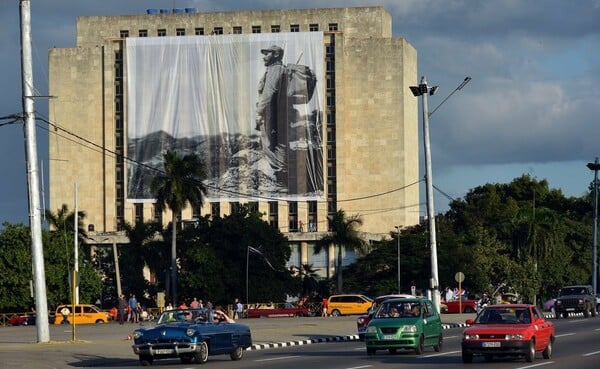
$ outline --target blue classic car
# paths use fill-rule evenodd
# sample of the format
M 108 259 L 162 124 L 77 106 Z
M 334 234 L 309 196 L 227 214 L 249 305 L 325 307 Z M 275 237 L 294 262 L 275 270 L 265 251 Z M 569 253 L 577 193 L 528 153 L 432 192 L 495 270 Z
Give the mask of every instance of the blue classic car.
M 205 363 L 210 355 L 229 354 L 232 360 L 241 360 L 244 350 L 252 345 L 250 328 L 242 324 L 236 323 L 219 310 L 194 309 L 164 311 L 159 318 L 156 326 L 141 328 L 135 331 L 133 337 L 134 341 L 133 352 L 139 356 L 140 364 L 144 366 L 151 365 L 154 360 L 168 358 L 179 358 L 182 363 L 190 363 L 194 361 L 201 364 Z

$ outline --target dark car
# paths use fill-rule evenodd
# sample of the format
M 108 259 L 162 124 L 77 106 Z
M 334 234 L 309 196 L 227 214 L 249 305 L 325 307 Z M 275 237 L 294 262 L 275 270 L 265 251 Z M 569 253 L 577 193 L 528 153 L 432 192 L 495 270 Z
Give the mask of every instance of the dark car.
M 179 358 L 182 363 L 190 363 L 194 361 L 201 364 L 205 363 L 211 355 L 229 354 L 232 360 L 241 360 L 244 350 L 252 345 L 251 333 L 248 326 L 237 323 L 226 317 L 222 312 L 205 309 L 177 309 L 163 312 L 159 318 L 156 326 L 137 329 L 133 336 L 134 341 L 133 352 L 138 355 L 141 365 L 146 366 L 152 364 L 155 359 Z M 223 320 L 216 318 L 221 316 Z
M 528 304 L 501 304 L 488 306 L 482 310 L 474 321 L 470 319 L 465 322 L 469 327 L 464 330 L 462 344 L 462 359 L 464 363 L 472 363 L 474 355 L 482 355 L 486 361 L 491 361 L 495 356 L 500 357 L 520 356 L 525 358 L 527 362 L 532 362 L 535 358 L 536 353 L 541 352 L 544 359 L 551 359 L 553 343 L 555 338 L 555 331 L 553 323 L 545 319 L 537 306 Z
M 307 317 L 316 315 L 310 309 L 304 306 L 299 306 L 289 303 L 282 303 L 278 304 L 269 304 L 258 306 L 253 308 L 249 308 L 246 313 L 248 318 L 271 317 Z
M 597 303 L 593 287 L 589 285 L 574 285 L 570 286 L 566 286 L 562 288 L 556 301 L 554 307 L 557 319 L 561 316 L 568 319 L 569 313 L 583 313 L 584 318 L 588 318 L 590 315 L 594 318 L 597 314 Z

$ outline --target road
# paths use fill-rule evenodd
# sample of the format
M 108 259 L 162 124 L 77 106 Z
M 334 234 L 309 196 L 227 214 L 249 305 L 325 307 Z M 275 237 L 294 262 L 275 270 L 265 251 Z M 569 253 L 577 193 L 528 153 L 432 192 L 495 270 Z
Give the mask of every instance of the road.
M 255 344 L 265 345 L 277 342 L 298 342 L 309 339 L 323 339 L 346 335 L 347 339 L 330 343 L 307 344 L 265 349 L 246 350 L 243 360 L 237 362 L 231 361 L 228 356 L 210 357 L 207 365 L 221 369 L 293 369 L 297 368 L 368 369 L 400 367 L 425 369 L 446 367 L 451 368 L 463 367 L 478 368 L 484 366 L 494 368 L 508 368 L 512 369 L 537 367 L 552 368 L 597 368 L 600 360 L 600 317 L 588 318 L 552 319 L 556 327 L 556 339 L 553 358 L 544 361 L 539 353 L 533 363 L 527 363 L 523 360 L 498 360 L 492 363 L 485 363 L 483 358 L 476 357 L 473 364 L 463 364 L 460 355 L 460 343 L 462 328 L 458 327 L 444 330 L 444 347 L 439 354 L 428 348 L 420 357 L 408 351 L 392 355 L 382 351 L 371 357 L 366 356 L 364 343 L 351 338 L 355 333 L 354 317 L 333 318 L 285 318 L 244 320 L 252 329 Z M 0 328 L 0 369 L 89 367 L 122 368 L 139 367 L 138 361 L 131 351 L 131 341 L 127 339 L 134 325 L 108 324 L 76 327 L 76 341 L 71 341 L 72 332 L 69 326 L 51 326 L 52 344 L 35 344 L 35 327 L 12 327 Z M 155 362 L 154 366 L 173 368 L 191 368 L 199 365 L 180 364 L 178 360 L 164 360 Z M 457 315 L 452 319 L 458 322 L 465 318 Z M 448 315 L 443 315 L 444 321 L 449 319 Z

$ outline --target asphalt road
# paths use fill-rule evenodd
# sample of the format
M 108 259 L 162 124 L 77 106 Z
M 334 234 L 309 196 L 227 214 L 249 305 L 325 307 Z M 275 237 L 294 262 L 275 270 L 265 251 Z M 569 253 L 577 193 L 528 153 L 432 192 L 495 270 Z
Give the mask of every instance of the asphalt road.
M 74 335 L 71 325 L 50 325 L 50 343 L 37 343 L 37 331 L 35 326 L 0 327 L 0 369 L 38 368 L 93 367 L 100 366 L 104 367 L 138 365 L 137 357 L 132 353 L 130 336 L 138 324 L 128 324 L 120 325 L 113 322 L 108 324 L 76 326 Z M 356 341 L 356 316 L 343 316 L 345 317 L 279 318 L 246 319 L 239 321 L 251 327 L 254 344 L 250 351 L 311 344 L 322 342 L 331 342 Z M 474 315 L 470 314 L 444 314 L 442 318 L 447 327 L 458 325 Z M 151 325 L 154 323 L 142 323 Z

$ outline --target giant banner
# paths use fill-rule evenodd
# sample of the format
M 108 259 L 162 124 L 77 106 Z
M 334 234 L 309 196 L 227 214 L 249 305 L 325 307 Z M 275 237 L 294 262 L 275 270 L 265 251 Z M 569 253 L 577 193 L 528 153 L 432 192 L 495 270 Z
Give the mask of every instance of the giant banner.
M 163 153 L 167 150 L 177 151 L 180 156 L 194 152 L 204 160 L 208 176 L 205 183 L 208 188 L 207 201 L 323 200 L 324 188 L 323 157 L 324 55 L 323 33 L 319 32 L 233 35 L 130 38 L 126 39 L 127 129 L 127 174 L 128 201 L 152 201 L 151 181 L 163 167 Z

